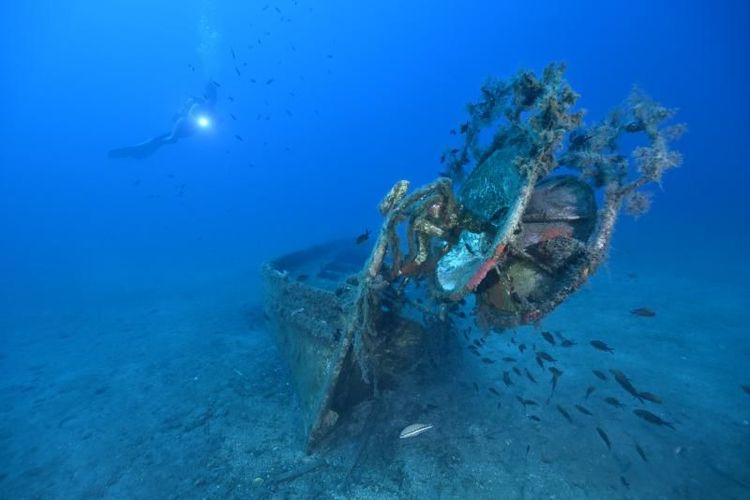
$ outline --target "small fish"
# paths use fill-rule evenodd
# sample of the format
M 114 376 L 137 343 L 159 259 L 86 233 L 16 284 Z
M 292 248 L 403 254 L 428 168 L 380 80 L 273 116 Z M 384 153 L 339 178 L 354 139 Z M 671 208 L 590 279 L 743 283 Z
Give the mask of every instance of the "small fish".
M 522 374 L 519 368 L 515 366 L 513 366 L 512 369 L 515 374 L 520 377 Z
M 488 364 L 494 364 L 495 362 L 496 361 L 492 359 L 487 357 L 482 357 L 481 360 L 483 363 Z
M 241 142 L 244 142 L 244 139 L 238 134 L 236 134 L 234 135 L 235 139 L 236 139 Z
M 542 331 L 541 334 L 546 341 L 552 345 L 556 345 L 556 342 L 553 335 L 550 332 L 546 331 Z
M 628 482 L 624 476 L 620 476 L 620 480 L 623 486 L 629 489 L 630 486 Z
M 297 276 L 297 281 L 299 282 L 303 282 L 308 280 L 309 279 L 309 275 L 305 274 L 301 274 Z
M 565 410 L 562 406 L 558 404 L 556 407 L 559 412 L 568 422 L 572 424 L 573 422 L 572 418 L 567 410 Z
M 237 75 L 240 76 L 241 76 L 241 73 L 239 69 L 235 66 L 234 68 Z
M 430 424 L 411 424 L 404 428 L 400 433 L 399 438 L 402 439 L 414 437 L 434 427 Z
M 236 59 L 236 54 L 233 48 L 230 48 L 231 54 L 233 59 Z
M 512 385 L 513 385 L 513 383 L 510 377 L 510 375 L 508 371 L 504 371 L 503 374 L 503 380 L 504 384 L 508 387 Z
M 454 129 L 450 129 L 450 135 L 456 135 L 456 130 Z
M 749 394 L 750 396 L 750 384 L 743 384 L 745 385 L 741 385 L 741 387 L 745 393 Z
M 194 65 L 192 64 L 188 64 L 188 67 L 192 70 L 190 71 L 195 72 L 195 70 L 196 70 Z
M 601 428 L 597 427 L 596 429 L 598 434 L 607 446 L 608 449 L 611 450 L 611 443 L 607 435 Z
M 568 348 L 577 345 L 577 343 L 569 339 L 563 339 L 560 345 L 563 347 Z
M 589 386 L 586 391 L 585 395 L 585 399 L 589 399 L 588 398 L 596 389 L 597 388 L 593 386 Z
M 607 379 L 607 376 L 602 372 L 598 370 L 592 370 L 592 373 L 598 378 L 604 381 L 608 380 Z
M 369 229 L 366 229 L 363 233 L 356 237 L 355 242 L 357 244 L 361 244 L 368 240 L 370 235 L 370 233 Z
M 647 307 L 640 307 L 634 309 L 630 311 L 632 315 L 643 317 L 653 317 L 656 315 L 655 311 Z
M 488 391 L 493 394 L 497 396 L 501 396 L 501 395 L 494 387 L 490 387 L 489 389 L 488 387 Z
M 641 402 L 645 401 L 644 400 L 625 374 L 618 370 L 614 369 L 610 369 L 610 373 L 614 376 L 615 380 L 630 394 Z
M 656 404 L 662 404 L 662 400 L 658 395 L 648 392 L 640 392 L 639 394 L 641 398 Z
M 541 420 L 538 416 L 534 415 L 532 415 L 528 416 L 529 419 L 536 422 L 541 422 Z
M 536 380 L 528 369 L 525 368 L 525 372 L 527 377 L 531 382 L 536 384 L 537 382 Z
M 583 414 L 589 416 L 593 416 L 593 414 L 586 408 L 580 405 L 576 404 L 574 405 L 577 410 Z
M 227 96 L 227 97 L 230 102 L 234 102 L 235 100 L 233 96 Z
M 641 446 L 636 442 L 634 442 L 634 446 L 635 446 L 637 452 L 644 462 L 648 462 L 647 456 Z
M 460 133 L 463 134 L 467 131 L 469 127 L 469 123 L 468 122 L 464 122 L 466 123 L 461 124 L 460 129 Z
M 274 78 L 270 78 L 264 83 L 267 85 L 269 85 L 275 81 L 275 79 Z
M 237 119 L 237 118 L 233 113 L 229 113 L 231 118 L 236 121 Z
M 473 343 L 476 347 L 480 347 L 482 346 L 482 342 L 478 339 L 475 339 Z
M 516 362 L 516 358 L 510 357 L 511 356 L 507 356 L 502 358 L 503 361 L 511 363 L 515 363 Z
M 525 399 L 519 396 L 516 396 L 517 401 L 523 405 L 524 407 L 529 406 L 538 406 L 538 404 L 534 401 Z
M 526 349 L 527 348 L 525 344 L 523 343 L 522 343 L 518 345 L 518 348 L 521 353 L 523 353 Z
M 666 426 L 674 430 L 675 428 L 673 424 L 669 422 L 665 421 L 658 416 L 646 410 L 640 409 L 636 409 L 632 412 L 641 418 L 646 421 L 655 425 L 662 426 Z
M 552 374 L 552 387 L 551 391 L 550 396 L 551 397 L 555 390 L 559 379 L 563 372 L 554 367 L 550 367 L 549 370 Z
M 595 349 L 600 350 L 606 352 L 613 353 L 614 349 L 609 346 L 604 342 L 599 340 L 592 340 L 590 343 Z
M 285 114 L 286 112 L 287 116 L 292 117 L 293 115 L 293 114 L 289 109 L 285 109 Z
M 479 392 L 479 387 L 477 383 L 476 382 L 472 382 L 473 388 L 474 386 L 475 392 L 479 393 L 477 392 Z
M 613 397 L 607 397 L 603 399 L 606 403 L 611 405 L 617 408 L 623 408 L 623 404 Z
M 537 357 L 538 357 L 545 361 L 550 362 L 556 362 L 556 360 L 551 356 L 545 352 L 543 351 L 538 351 L 537 353 Z
M 477 256 L 475 252 L 468 243 L 464 243 L 464 246 L 468 253 L 473 256 Z

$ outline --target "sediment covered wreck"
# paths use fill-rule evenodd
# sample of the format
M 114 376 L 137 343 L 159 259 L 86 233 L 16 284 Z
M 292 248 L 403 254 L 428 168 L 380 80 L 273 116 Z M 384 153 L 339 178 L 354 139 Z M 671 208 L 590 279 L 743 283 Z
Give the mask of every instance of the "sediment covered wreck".
M 468 120 L 456 129 L 464 144 L 447 149 L 442 158 L 446 170 L 432 183 L 412 191 L 407 181 L 398 181 L 379 205 L 384 220 L 370 251 L 349 241 L 332 242 L 281 257 L 264 265 L 265 307 L 270 326 L 289 365 L 303 414 L 308 450 L 313 449 L 350 407 L 365 399 L 377 396 L 380 387 L 391 386 L 427 352 L 440 351 L 456 332 L 449 313 L 471 314 L 477 326 L 486 332 L 537 322 L 585 283 L 605 258 L 617 217 L 623 207 L 636 216 L 646 212 L 651 198 L 640 188 L 659 181 L 664 171 L 680 164 L 681 156 L 668 145 L 684 131 L 682 124 L 667 125 L 674 113 L 635 88 L 628 99 L 602 122 L 586 127 L 582 112 L 573 110 L 579 97 L 564 79 L 564 66 L 553 63 L 539 76 L 525 70 L 508 81 L 490 80 L 482 87 L 480 100 L 468 105 Z M 641 145 L 628 152 L 621 151 L 618 144 L 624 135 L 641 135 Z

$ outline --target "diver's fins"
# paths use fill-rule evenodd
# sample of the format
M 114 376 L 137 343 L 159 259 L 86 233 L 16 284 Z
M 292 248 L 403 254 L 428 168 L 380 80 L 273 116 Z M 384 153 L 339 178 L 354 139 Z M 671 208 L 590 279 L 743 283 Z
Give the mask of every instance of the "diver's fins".
M 126 158 L 143 159 L 149 157 L 159 149 L 163 145 L 169 142 L 167 140 L 171 134 L 165 133 L 137 145 L 113 149 L 108 151 L 108 159 L 115 159 Z

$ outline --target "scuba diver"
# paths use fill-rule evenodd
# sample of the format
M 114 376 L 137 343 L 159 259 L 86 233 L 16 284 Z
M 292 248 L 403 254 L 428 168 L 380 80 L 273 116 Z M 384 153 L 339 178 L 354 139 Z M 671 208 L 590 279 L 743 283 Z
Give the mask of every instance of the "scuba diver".
M 193 135 L 196 131 L 209 127 L 217 99 L 217 93 L 218 83 L 211 81 L 205 86 L 202 98 L 189 97 L 182 109 L 173 117 L 174 123 L 171 132 L 161 134 L 146 141 L 136 145 L 113 149 L 107 152 L 110 159 L 125 158 L 143 159 L 150 156 L 163 146 L 167 144 L 175 144 L 181 139 Z

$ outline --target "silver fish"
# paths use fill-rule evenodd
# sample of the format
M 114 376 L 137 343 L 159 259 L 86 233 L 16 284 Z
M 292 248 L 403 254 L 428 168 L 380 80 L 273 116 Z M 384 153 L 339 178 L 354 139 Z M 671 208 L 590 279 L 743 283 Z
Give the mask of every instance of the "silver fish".
M 404 428 L 401 432 L 399 437 L 402 439 L 414 437 L 432 428 L 434 426 L 430 424 L 418 424 L 412 424 Z

